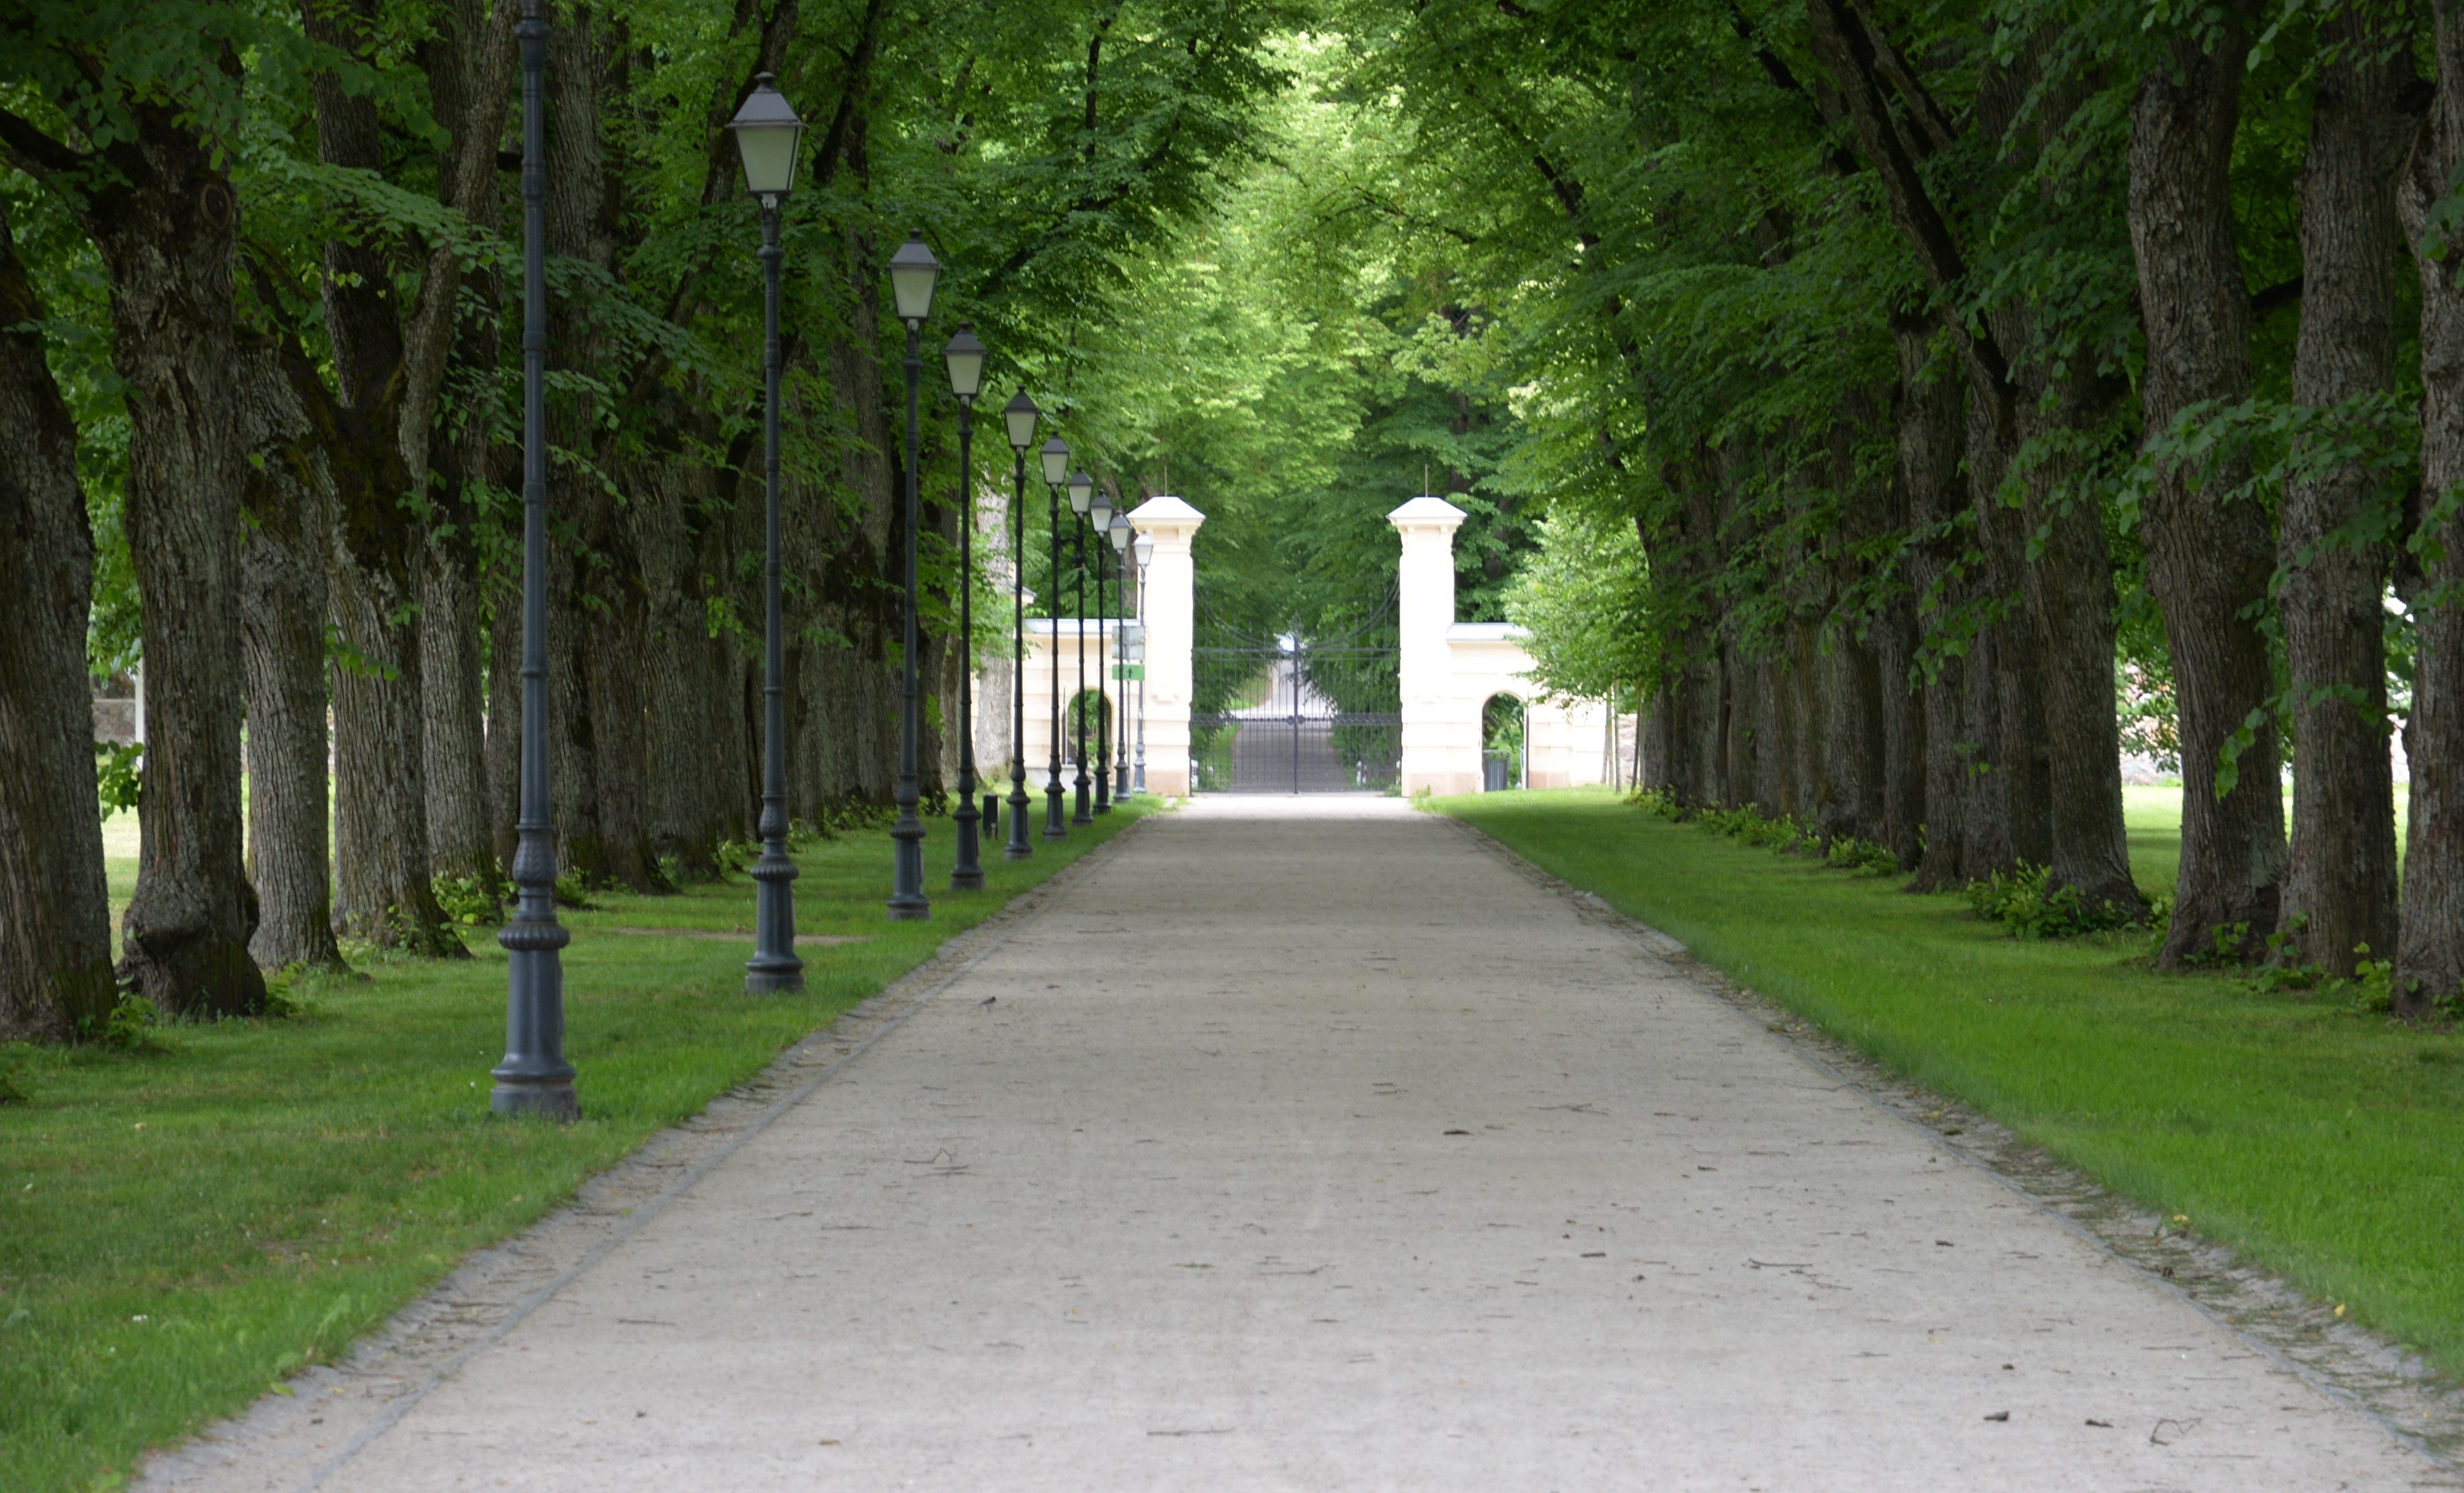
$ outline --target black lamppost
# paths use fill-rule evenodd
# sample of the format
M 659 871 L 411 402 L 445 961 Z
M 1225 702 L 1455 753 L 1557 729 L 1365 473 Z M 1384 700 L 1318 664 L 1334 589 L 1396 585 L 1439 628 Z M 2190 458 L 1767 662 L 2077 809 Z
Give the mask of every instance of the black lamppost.
M 546 633 L 546 436 L 543 402 L 547 295 L 544 269 L 545 163 L 543 92 L 549 27 L 543 16 L 543 0 L 525 0 L 517 31 L 523 70 L 524 328 L 524 547 L 518 842 L 512 873 L 517 891 L 517 911 L 497 937 L 509 954 L 507 1051 L 493 1071 L 492 1111 L 572 1122 L 581 1113 L 573 1086 L 575 1071 L 562 1053 L 563 1015 L 561 952 L 571 936 L 557 919 L 554 901 L 556 867 L 550 800 Z
M 1119 701 L 1114 708 L 1117 742 L 1114 754 L 1114 800 L 1126 800 L 1132 789 L 1129 755 L 1129 714 L 1125 706 L 1129 695 L 1127 626 L 1123 627 L 1115 653 L 1115 674 L 1120 676 Z M 1128 573 L 1126 560 L 1133 529 L 1126 515 L 1115 515 L 1107 532 L 1114 554 L 1115 604 L 1124 603 Z
M 975 757 L 972 685 L 972 549 L 974 504 L 972 482 L 972 406 L 980 390 L 986 349 L 963 322 L 944 351 L 952 390 L 959 405 L 960 625 L 960 697 L 957 722 L 960 750 L 958 802 L 954 814 L 957 845 L 951 885 L 953 889 L 981 889 L 985 876 L 980 864 L 979 811 L 976 801 L 977 777 Z
M 1141 533 L 1133 540 L 1132 551 L 1136 564 L 1139 581 L 1137 606 L 1140 627 L 1140 666 L 1137 693 L 1137 720 L 1133 790 L 1142 796 L 1147 790 L 1145 771 L 1146 757 L 1144 743 L 1144 675 L 1145 648 L 1143 612 L 1149 568 L 1155 544 L 1152 535 Z
M 1049 498 L 1050 562 L 1048 576 L 1052 593 L 1047 607 L 1053 626 L 1050 632 L 1050 751 L 1046 790 L 1047 811 L 1043 836 L 1047 839 L 1066 838 L 1065 804 L 1066 792 L 1061 777 L 1062 713 L 1059 692 L 1058 638 L 1059 608 L 1064 587 L 1061 565 L 1061 533 L 1059 527 L 1061 494 L 1067 475 L 1069 448 L 1056 435 L 1042 448 L 1040 454 Z
M 782 252 L 780 245 L 780 203 L 792 187 L 803 123 L 764 72 L 729 125 L 739 150 L 748 189 L 760 203 L 763 241 L 760 252 L 765 282 L 764 411 L 765 536 L 764 781 L 759 827 L 764 848 L 750 872 L 757 882 L 756 953 L 747 965 L 747 994 L 803 990 L 803 962 L 795 953 L 794 883 L 800 872 L 787 851 L 788 817 L 786 809 L 780 494 L 780 411 L 782 356 L 779 323 Z
M 1094 569 L 1097 592 L 1097 617 L 1094 813 L 1111 813 L 1111 783 L 1108 758 L 1111 734 L 1108 714 L 1111 693 L 1108 688 L 1105 643 L 1111 619 L 1105 597 L 1105 545 L 1114 516 L 1109 494 L 1099 491 L 1092 495 L 1089 510 L 1089 523 L 1095 556 Z
M 889 262 L 895 312 L 908 328 L 905 366 L 907 396 L 905 525 L 905 597 L 902 670 L 901 751 L 895 796 L 899 816 L 891 832 L 893 839 L 893 887 L 887 912 L 892 920 L 922 920 L 930 917 L 930 903 L 923 889 L 922 846 L 925 832 L 918 817 L 918 756 L 921 726 L 918 676 L 917 558 L 920 513 L 918 460 L 918 388 L 921 365 L 920 327 L 928 318 L 940 267 L 918 232 L 913 234 Z
M 1007 438 L 1017 453 L 1012 514 L 1014 641 L 1012 757 L 1007 842 L 1003 858 L 1014 861 L 1028 858 L 1033 853 L 1027 828 L 1031 800 L 1025 788 L 1026 773 L 1023 761 L 1023 534 L 1026 454 L 1041 410 L 1023 388 L 1003 409 Z
M 1075 606 L 1077 691 L 1071 702 L 1075 756 L 1074 806 L 1072 824 L 1091 824 L 1090 780 L 1086 760 L 1087 740 L 1085 702 L 1086 568 L 1086 517 L 1089 511 L 1093 485 L 1091 478 L 1082 469 L 1071 476 L 1067 485 L 1073 516 L 1073 551 L 1076 584 Z

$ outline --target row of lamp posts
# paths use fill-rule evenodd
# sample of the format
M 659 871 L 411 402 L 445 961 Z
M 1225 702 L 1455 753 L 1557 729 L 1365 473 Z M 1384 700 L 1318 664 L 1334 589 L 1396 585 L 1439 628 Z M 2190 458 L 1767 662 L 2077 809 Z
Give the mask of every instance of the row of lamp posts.
M 494 1070 L 493 1110 L 566 1121 L 579 1117 L 572 1065 L 564 1057 L 561 951 L 570 937 L 554 911 L 556 870 L 547 746 L 544 152 L 543 89 L 548 33 L 543 0 L 524 0 L 517 36 L 523 68 L 524 328 L 524 512 L 520 760 L 515 912 L 498 936 L 509 955 L 507 1055 Z M 787 848 L 780 488 L 781 283 L 780 204 L 792 188 L 803 124 L 765 72 L 728 126 L 737 144 L 748 189 L 760 205 L 764 290 L 764 734 L 755 954 L 747 965 L 747 993 L 802 990 L 803 963 L 795 952 L 793 884 L 799 873 Z M 918 670 L 919 390 L 922 333 L 941 267 L 916 233 L 889 261 L 895 313 L 908 329 L 904 583 L 900 747 L 889 917 L 925 920 L 918 762 L 921 724 Z M 1133 790 L 1127 720 L 1122 718 L 1117 791 L 1106 767 L 1107 733 L 1099 715 L 1091 803 L 1084 702 L 1086 552 L 1089 517 L 1094 527 L 1098 614 L 1104 605 L 1103 551 L 1135 558 L 1142 585 L 1154 540 L 1133 532 L 1084 471 L 1069 472 L 1070 449 L 1056 435 L 1039 452 L 1052 502 L 1052 571 L 1057 604 L 1061 573 L 1059 496 L 1066 488 L 1074 518 L 1078 649 L 1076 823 L 1084 824 Z M 961 515 L 959 759 L 953 890 L 982 889 L 972 696 L 972 416 L 988 351 L 963 323 L 943 352 L 958 417 Z M 1017 457 L 1013 532 L 1013 741 L 1006 859 L 1030 857 L 1024 740 L 1023 545 L 1027 455 L 1041 410 L 1023 389 L 1001 411 Z M 1064 838 L 1058 648 L 1052 663 L 1052 728 L 1045 837 Z M 1143 792 L 1143 721 L 1134 788 Z

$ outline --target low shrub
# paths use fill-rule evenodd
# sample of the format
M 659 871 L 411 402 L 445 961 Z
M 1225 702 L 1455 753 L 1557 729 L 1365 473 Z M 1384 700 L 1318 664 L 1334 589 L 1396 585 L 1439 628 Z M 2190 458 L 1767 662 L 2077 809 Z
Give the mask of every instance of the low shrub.
M 2026 938 L 2056 938 L 2143 926 L 2143 919 L 2107 902 L 2091 906 L 2076 887 L 2052 885 L 2049 867 L 2022 863 L 2010 873 L 1994 873 L 1963 889 L 1963 895 L 1979 917 L 2002 923 L 2014 936 Z

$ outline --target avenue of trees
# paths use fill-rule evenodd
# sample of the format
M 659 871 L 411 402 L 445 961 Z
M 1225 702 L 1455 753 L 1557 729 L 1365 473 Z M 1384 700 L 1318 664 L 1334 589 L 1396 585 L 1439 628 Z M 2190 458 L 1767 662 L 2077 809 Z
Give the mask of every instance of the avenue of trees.
M 1745 806 L 1886 846 L 1929 888 L 2039 865 L 2092 922 L 2149 917 L 2124 853 L 2120 755 L 2125 728 L 2162 737 L 2185 782 L 2182 857 L 2161 962 L 2273 957 L 2339 977 L 2390 957 L 2398 1010 L 2418 1017 L 2464 991 L 2464 302 L 2450 237 L 2464 221 L 2464 0 L 648 0 L 552 8 L 550 179 L 556 773 L 560 863 L 586 882 L 655 889 L 719 870 L 751 822 L 759 547 L 759 233 L 720 127 L 758 72 L 770 72 L 811 127 L 786 224 L 790 801 L 800 818 L 886 800 L 894 757 L 901 329 L 887 314 L 882 260 L 919 226 L 948 267 L 926 355 L 963 319 L 994 348 L 993 402 L 1023 383 L 1122 499 L 1172 489 L 1207 510 L 1199 581 L 1212 612 L 1251 630 L 1373 618 L 1394 578 L 1387 508 L 1423 489 L 1463 504 L 1463 610 L 1531 623 L 1550 685 L 1644 707 L 1646 781 L 1685 805 Z M 75 1037 L 130 990 L 176 1015 L 254 1010 L 266 967 L 338 962 L 343 939 L 455 955 L 437 886 L 494 895 L 512 842 L 517 341 L 514 0 L 22 0 L 0 11 L 0 1036 Z M 140 878 L 115 969 L 98 828 L 89 682 L 143 657 L 149 699 Z M 925 671 L 954 704 L 952 581 L 974 490 L 1006 494 L 1010 457 L 982 420 L 970 475 L 927 367 Z M 2400 721 L 2409 762 L 2409 840 L 2399 859 L 2389 734 Z M 1051 605 L 1033 492 L 1025 581 Z M 996 648 L 1007 608 L 976 608 Z
M 2184 793 L 2182 858 L 2160 963 L 2273 957 L 2339 977 L 2391 956 L 2398 1011 L 2424 1015 L 2464 988 L 2464 622 L 2457 483 L 2464 475 L 2464 309 L 2450 235 L 2464 216 L 2464 7 L 2383 0 L 1998 0 L 1970 6 L 1875 0 L 1593 6 L 1433 0 L 1407 10 L 1361 7 L 1359 89 L 1382 88 L 1416 131 L 1413 172 L 1379 208 L 1455 239 L 1462 284 L 1553 515 L 1545 545 L 1588 576 L 1621 562 L 1574 512 L 1631 521 L 1646 554 L 1643 644 L 1618 663 L 1650 688 L 1646 779 L 1685 804 L 1748 806 L 1889 846 L 1924 886 L 1956 886 L 2030 862 L 2098 921 L 2147 915 L 2124 856 L 2117 679 L 2176 738 Z M 2388 744 L 2400 718 L 2409 759 L 2409 830 L 2400 876 Z
M 94 1032 L 124 990 L 177 1017 L 253 1013 L 265 1000 L 261 968 L 337 963 L 341 937 L 438 957 L 461 955 L 435 888 L 499 890 L 515 818 L 519 274 L 517 0 L 28 0 L 0 9 L 0 1039 Z M 903 330 L 888 312 L 884 260 L 919 227 L 948 267 L 927 344 L 929 397 L 943 339 L 965 320 L 996 350 L 996 404 L 1022 381 L 1069 428 L 1071 356 L 1126 256 L 1204 206 L 1215 176 L 1253 148 L 1255 116 L 1278 85 L 1262 40 L 1300 17 L 1285 6 L 1184 0 L 918 5 L 883 0 L 559 0 L 548 67 L 555 785 L 560 866 L 584 882 L 649 889 L 717 871 L 724 845 L 749 837 L 759 601 L 759 228 L 722 126 L 759 72 L 772 72 L 810 127 L 785 219 L 792 801 L 800 818 L 887 799 L 894 766 Z M 98 821 L 88 683 L 142 653 L 147 690 L 140 873 L 115 971 Z M 950 588 L 964 513 L 946 388 L 926 422 L 927 676 L 953 686 Z

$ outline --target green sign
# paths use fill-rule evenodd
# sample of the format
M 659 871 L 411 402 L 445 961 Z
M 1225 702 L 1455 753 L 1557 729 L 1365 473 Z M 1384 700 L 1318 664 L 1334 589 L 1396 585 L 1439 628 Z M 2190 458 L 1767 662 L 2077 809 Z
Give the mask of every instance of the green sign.
M 1144 664 L 1123 665 L 1115 664 L 1112 670 L 1113 677 L 1122 680 L 1144 680 Z

